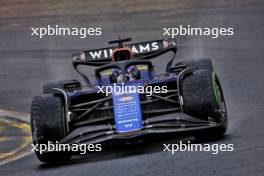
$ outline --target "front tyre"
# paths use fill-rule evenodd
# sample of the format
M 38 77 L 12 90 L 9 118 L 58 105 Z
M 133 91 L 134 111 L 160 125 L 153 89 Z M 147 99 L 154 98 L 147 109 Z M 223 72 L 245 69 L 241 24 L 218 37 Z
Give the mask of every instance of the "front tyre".
M 208 70 L 197 70 L 192 73 L 184 78 L 182 84 L 182 92 L 184 104 L 183 108 L 184 112 L 190 115 L 201 119 L 208 120 L 212 120 L 217 123 L 222 125 L 214 130 L 214 135 L 221 135 L 225 133 L 227 128 L 227 115 L 225 102 L 222 89 L 218 78 L 216 74 L 211 70 L 207 69 Z
M 31 126 L 32 132 L 33 144 L 48 144 L 49 141 L 54 144 L 62 139 L 66 136 L 67 129 L 65 112 L 64 111 L 64 105 L 63 101 L 61 97 L 50 94 L 42 94 L 44 95 L 34 97 L 31 108 Z M 35 151 L 37 156 L 40 161 L 45 162 L 54 162 L 66 160 L 71 158 L 71 154 L 68 152 L 46 152 L 41 154 L 39 151 Z

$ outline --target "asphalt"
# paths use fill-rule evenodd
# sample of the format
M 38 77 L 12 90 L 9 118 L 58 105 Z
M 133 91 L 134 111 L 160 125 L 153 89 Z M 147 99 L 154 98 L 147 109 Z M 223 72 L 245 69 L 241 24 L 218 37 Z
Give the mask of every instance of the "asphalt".
M 212 27 L 234 27 L 234 36 L 225 36 L 215 39 L 199 36 L 194 37 L 186 36 L 178 37 L 179 51 L 177 56 L 179 60 L 185 59 L 207 57 L 212 59 L 222 84 L 228 109 L 229 123 L 229 128 L 224 139 L 205 142 L 212 144 L 234 144 L 234 152 L 221 152 L 216 155 L 205 152 L 179 152 L 173 155 L 167 152 L 162 152 L 162 143 L 166 142 L 173 143 L 178 141 L 162 141 L 137 147 L 129 147 L 81 157 L 76 157 L 70 162 L 60 165 L 42 165 L 33 154 L 4 165 L 0 165 L 0 175 L 38 175 L 42 176 L 63 175 L 163 175 L 239 175 L 243 176 L 252 175 L 263 175 L 264 167 L 263 117 L 264 111 L 264 76 L 264 50 L 263 46 L 264 38 L 264 2 L 260 0 L 201 0 L 175 1 L 171 0 L 161 1 L 121 1 L 117 0 L 109 1 L 71 1 L 67 0 L 63 2 L 38 0 L 39 1 L 8 1 L 0 3 L 0 109 L 6 109 L 16 111 L 29 112 L 32 97 L 41 93 L 41 88 L 44 82 L 56 79 L 81 78 L 74 71 L 71 65 L 71 54 L 84 48 L 93 48 L 106 46 L 107 41 L 119 37 L 132 37 L 134 41 L 142 41 L 162 38 L 163 28 L 189 24 L 193 26 Z M 52 37 L 41 39 L 31 36 L 30 28 L 44 26 L 49 24 L 78 27 L 101 27 L 104 35 L 82 39 L 74 37 Z M 156 65 L 166 64 L 164 58 L 156 61 Z M 91 76 L 93 71 L 87 69 Z

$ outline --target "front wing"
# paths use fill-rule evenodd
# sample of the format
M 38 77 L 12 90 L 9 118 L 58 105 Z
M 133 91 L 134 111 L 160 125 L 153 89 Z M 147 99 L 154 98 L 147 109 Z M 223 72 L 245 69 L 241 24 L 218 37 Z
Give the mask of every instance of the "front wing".
M 179 132 L 192 132 L 196 131 L 212 129 L 216 128 L 221 127 L 222 124 L 211 121 L 201 120 L 188 115 L 184 113 L 178 112 L 180 113 L 176 113 L 168 114 L 151 118 L 143 121 L 143 125 L 142 129 L 135 131 L 124 133 L 117 133 L 115 125 L 98 125 L 83 127 L 78 128 L 72 131 L 70 134 L 60 141 L 60 143 L 67 143 L 71 144 L 75 143 L 79 144 L 88 143 L 101 143 L 109 141 L 116 139 L 120 139 L 124 140 L 138 137 L 143 136 L 150 134 L 176 133 Z

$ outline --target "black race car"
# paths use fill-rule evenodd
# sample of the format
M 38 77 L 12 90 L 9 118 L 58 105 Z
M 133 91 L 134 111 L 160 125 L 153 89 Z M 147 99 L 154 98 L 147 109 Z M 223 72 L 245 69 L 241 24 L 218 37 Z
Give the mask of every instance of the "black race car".
M 43 94 L 34 98 L 32 103 L 31 112 L 31 124 L 34 144 L 46 144 L 50 141 L 55 143 L 57 141 L 62 144 L 93 144 L 102 143 L 115 140 L 126 140 L 143 136 L 182 132 L 193 132 L 193 134 L 201 134 L 206 131 L 206 135 L 217 136 L 224 134 L 227 128 L 227 116 L 224 98 L 221 86 L 218 78 L 214 70 L 210 59 L 206 59 L 188 60 L 174 63 L 174 59 L 177 51 L 176 40 L 161 40 L 144 42 L 125 45 L 123 43 L 131 40 L 130 38 L 111 41 L 108 44 L 119 44 L 114 47 L 83 51 L 73 57 L 73 67 L 83 78 L 86 84 L 83 87 L 80 82 L 76 80 L 67 80 L 47 83 L 43 87 Z M 162 55 L 167 52 L 175 53 L 168 63 L 164 74 L 156 74 L 151 59 Z M 50 162 L 60 159 L 67 159 L 71 157 L 71 153 L 51 152 L 41 153 L 36 151 L 38 158 L 44 162 Z M 78 65 L 84 65 L 97 67 L 95 71 L 95 84 L 91 83 L 87 76 L 78 70 Z M 107 92 L 107 90 L 114 90 L 114 86 L 135 86 L 127 91 L 111 92 Z M 162 91 L 147 92 L 144 88 L 148 88 L 152 90 L 157 90 L 160 86 Z M 140 87 L 143 91 L 139 92 Z

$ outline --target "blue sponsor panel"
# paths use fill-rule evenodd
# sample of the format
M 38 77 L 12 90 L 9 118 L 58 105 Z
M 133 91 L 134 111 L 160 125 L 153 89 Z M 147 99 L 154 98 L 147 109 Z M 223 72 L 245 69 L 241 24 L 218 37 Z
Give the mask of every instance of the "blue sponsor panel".
M 126 132 L 138 130 L 142 128 L 142 117 L 139 94 L 136 92 L 132 92 L 130 93 L 112 94 L 113 98 L 114 108 L 114 115 L 116 128 L 117 132 Z

